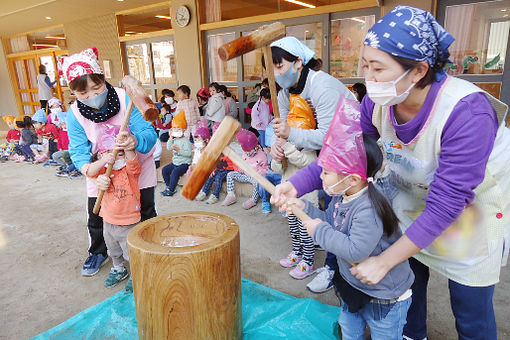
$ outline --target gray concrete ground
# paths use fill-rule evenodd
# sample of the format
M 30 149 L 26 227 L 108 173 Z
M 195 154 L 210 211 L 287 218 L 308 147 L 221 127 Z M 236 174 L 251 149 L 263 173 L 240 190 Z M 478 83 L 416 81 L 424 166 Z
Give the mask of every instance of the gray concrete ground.
M 85 309 L 98 303 L 122 289 L 124 284 L 111 291 L 103 287 L 103 282 L 108 273 L 109 266 L 104 266 L 96 276 L 88 278 L 80 276 L 80 269 L 87 254 L 88 239 L 86 229 L 85 184 L 83 179 L 72 180 L 54 176 L 55 168 L 44 168 L 38 165 L 8 163 L 0 164 L 0 339 L 22 339 L 33 336 L 58 324 Z M 314 298 L 324 303 L 337 305 L 338 301 L 332 291 L 319 295 L 312 294 L 304 288 L 311 278 L 300 281 L 292 279 L 288 274 L 288 270 L 281 267 L 277 261 L 288 254 L 290 243 L 286 221 L 277 211 L 265 217 L 260 213 L 260 205 L 249 211 L 243 210 L 240 203 L 227 207 L 222 207 L 218 204 L 211 206 L 201 202 L 189 202 L 179 196 L 173 198 L 161 197 L 159 193 L 163 188 L 161 184 L 157 188 L 157 206 L 160 214 L 189 210 L 213 211 L 231 216 L 240 224 L 242 276 L 249 279 L 299 298 Z M 429 340 L 456 339 L 453 317 L 449 305 L 449 298 L 446 279 L 433 272 L 430 283 L 428 320 Z M 499 339 L 510 339 L 510 271 L 508 267 L 502 269 L 501 282 L 497 287 L 494 300 L 498 325 Z M 325 254 L 320 250 L 316 256 L 317 264 L 321 264 Z

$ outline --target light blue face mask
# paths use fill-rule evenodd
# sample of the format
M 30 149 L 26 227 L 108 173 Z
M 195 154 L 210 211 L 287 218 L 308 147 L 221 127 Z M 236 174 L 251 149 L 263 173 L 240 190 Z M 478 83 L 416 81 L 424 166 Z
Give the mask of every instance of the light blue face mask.
M 97 110 L 101 108 L 104 104 L 106 100 L 108 91 L 108 90 L 105 86 L 105 90 L 101 93 L 92 97 L 90 97 L 84 100 L 80 100 L 82 103 L 92 108 Z
M 293 68 L 295 64 L 295 60 L 290 66 L 289 68 L 285 73 L 275 76 L 275 80 L 278 84 L 278 85 L 284 89 L 288 89 L 293 86 L 297 82 L 299 73 L 298 72 L 298 71 L 293 72 Z

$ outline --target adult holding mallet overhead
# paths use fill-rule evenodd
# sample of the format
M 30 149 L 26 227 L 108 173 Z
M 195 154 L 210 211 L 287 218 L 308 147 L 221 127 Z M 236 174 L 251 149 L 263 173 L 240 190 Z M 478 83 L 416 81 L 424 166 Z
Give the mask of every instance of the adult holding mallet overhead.
M 367 34 L 361 58 L 367 87 L 367 95 L 362 102 L 361 123 L 364 133 L 381 140 L 392 180 L 397 190 L 392 203 L 404 235 L 394 244 L 378 256 L 368 258 L 352 268 L 351 273 L 366 284 L 376 284 L 395 266 L 408 258 L 416 278 L 413 287 L 412 305 L 409 310 L 404 335 L 406 339 L 423 339 L 427 337 L 426 319 L 427 311 L 427 285 L 431 268 L 448 278 L 451 303 L 459 339 L 497 339 L 497 332 L 492 299 L 495 286 L 499 279 L 501 265 L 505 263 L 510 243 L 503 238 L 510 230 L 510 179 L 507 168 L 510 163 L 510 131 L 506 126 L 507 106 L 470 82 L 445 75 L 443 68 L 448 61 L 449 53 L 448 48 L 455 39 L 444 30 L 429 12 L 406 6 L 398 6 L 374 25 Z M 277 204 L 284 206 L 285 197 L 298 196 L 323 186 L 319 177 L 321 168 L 314 163 L 277 188 L 272 200 Z

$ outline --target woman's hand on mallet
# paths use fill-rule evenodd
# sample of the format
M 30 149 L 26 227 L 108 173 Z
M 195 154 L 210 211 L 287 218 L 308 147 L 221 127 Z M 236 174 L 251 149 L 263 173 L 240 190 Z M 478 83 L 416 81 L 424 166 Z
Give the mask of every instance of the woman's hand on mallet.
M 275 118 L 273 121 L 273 128 L 275 135 L 281 138 L 286 139 L 289 137 L 291 130 L 290 126 L 287 123 L 285 119 L 279 118 Z
M 116 141 L 115 149 L 120 150 L 133 150 L 136 148 L 137 144 L 137 140 L 135 136 L 126 131 L 123 131 L 118 134 Z

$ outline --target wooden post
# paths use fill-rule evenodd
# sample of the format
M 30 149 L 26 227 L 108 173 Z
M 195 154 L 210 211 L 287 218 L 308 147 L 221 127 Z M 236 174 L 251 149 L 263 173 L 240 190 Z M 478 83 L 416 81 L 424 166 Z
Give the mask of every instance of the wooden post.
M 137 318 L 139 339 L 242 339 L 240 254 L 239 229 L 236 222 L 227 216 L 208 212 L 181 212 L 157 217 L 141 223 L 131 230 L 127 239 Z

